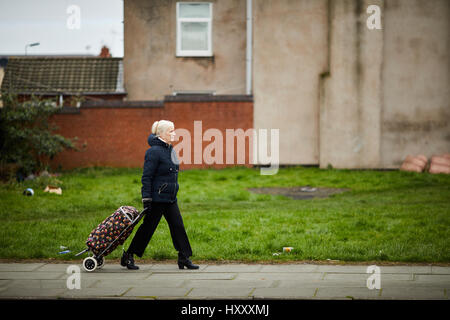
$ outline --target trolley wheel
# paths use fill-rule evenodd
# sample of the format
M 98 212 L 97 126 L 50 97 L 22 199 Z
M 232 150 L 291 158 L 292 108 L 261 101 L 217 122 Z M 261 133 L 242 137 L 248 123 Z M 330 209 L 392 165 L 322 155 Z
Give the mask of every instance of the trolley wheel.
M 100 258 L 96 258 L 97 264 L 97 268 L 99 268 L 99 269 L 103 267 L 104 265 L 105 260 L 104 257 L 98 257 Z
M 88 257 L 84 259 L 83 264 L 84 269 L 88 272 L 90 272 L 94 271 L 97 267 L 97 260 L 95 258 L 91 257 Z

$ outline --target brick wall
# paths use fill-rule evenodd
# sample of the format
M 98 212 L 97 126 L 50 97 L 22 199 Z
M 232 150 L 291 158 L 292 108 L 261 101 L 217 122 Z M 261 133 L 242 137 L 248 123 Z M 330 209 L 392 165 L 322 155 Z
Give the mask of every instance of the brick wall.
M 97 101 L 84 103 L 80 108 L 65 108 L 59 113 L 52 117 L 52 122 L 59 127 L 58 133 L 68 138 L 78 137 L 77 145 L 83 149 L 79 152 L 71 151 L 65 151 L 58 155 L 51 163 L 52 167 L 57 168 L 60 164 L 63 169 L 92 166 L 133 167 L 142 167 L 145 153 L 148 147 L 147 139 L 154 121 L 163 119 L 173 121 L 176 129 L 181 128 L 187 129 L 191 134 L 191 164 L 181 163 L 180 169 L 213 167 L 218 168 L 229 166 L 225 163 L 226 155 L 226 149 L 224 145 L 223 164 L 216 164 L 208 165 L 203 160 L 201 164 L 194 164 L 194 121 L 202 121 L 202 135 L 208 128 L 216 128 L 221 131 L 225 141 L 226 134 L 224 129 L 241 129 L 246 130 L 253 127 L 253 101 L 251 96 L 173 97 L 169 96 L 163 101 Z M 245 166 L 250 166 L 249 157 L 250 148 L 247 141 L 246 146 Z M 212 142 L 202 141 L 202 150 Z

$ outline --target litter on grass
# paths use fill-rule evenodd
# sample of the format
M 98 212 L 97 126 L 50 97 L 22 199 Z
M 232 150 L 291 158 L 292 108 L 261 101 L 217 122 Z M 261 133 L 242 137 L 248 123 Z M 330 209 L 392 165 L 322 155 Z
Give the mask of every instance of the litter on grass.
M 307 186 L 304 187 L 301 187 L 300 190 L 302 192 L 314 192 L 318 189 L 313 187 Z
M 283 252 L 277 252 L 273 253 L 273 256 L 277 256 L 282 254 L 285 253 L 289 253 L 295 248 L 291 247 L 283 247 Z
M 44 192 L 54 193 L 60 195 L 62 194 L 62 192 L 61 188 L 49 185 L 45 188 Z
M 34 194 L 34 190 L 30 188 L 27 188 L 23 193 L 24 195 L 29 196 L 33 196 Z

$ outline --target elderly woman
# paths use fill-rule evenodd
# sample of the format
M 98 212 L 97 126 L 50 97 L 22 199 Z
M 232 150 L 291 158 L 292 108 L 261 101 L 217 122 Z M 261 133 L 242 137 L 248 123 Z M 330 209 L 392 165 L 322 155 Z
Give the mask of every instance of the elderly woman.
M 163 120 L 154 122 L 152 129 L 152 133 L 147 140 L 150 147 L 146 152 L 142 180 L 142 189 L 141 189 L 143 205 L 146 213 L 143 222 L 138 229 L 127 251 L 124 252 L 121 261 L 121 265 L 135 271 L 140 268 L 135 265 L 133 255 L 142 256 L 162 216 L 167 220 L 174 247 L 178 252 L 178 265 L 180 269 L 196 269 L 200 268 L 189 260 L 192 252 L 177 202 L 177 193 L 179 188 L 178 181 L 178 176 L 179 166 L 177 157 L 172 145 L 175 136 L 174 125 L 171 121 Z

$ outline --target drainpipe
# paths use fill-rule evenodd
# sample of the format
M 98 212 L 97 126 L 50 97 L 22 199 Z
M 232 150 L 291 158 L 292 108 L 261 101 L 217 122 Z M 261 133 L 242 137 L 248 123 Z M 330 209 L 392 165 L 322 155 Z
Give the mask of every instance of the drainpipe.
M 252 0 L 247 0 L 247 9 L 246 7 L 247 15 L 247 37 L 246 58 L 246 94 L 251 96 L 252 92 Z

